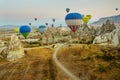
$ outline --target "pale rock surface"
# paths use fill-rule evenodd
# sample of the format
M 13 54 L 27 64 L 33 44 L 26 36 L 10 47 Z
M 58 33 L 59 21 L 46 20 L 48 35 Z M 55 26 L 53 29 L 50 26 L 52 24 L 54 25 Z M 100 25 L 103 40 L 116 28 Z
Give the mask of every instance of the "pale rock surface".
M 14 33 L 11 37 L 11 38 L 9 46 L 9 54 L 7 55 L 7 59 L 10 61 L 18 59 L 23 57 L 24 55 L 24 50 L 22 44 L 19 39 L 17 35 L 15 34 Z
M 116 46 L 120 45 L 120 28 L 117 28 L 112 31 L 113 32 L 103 34 L 98 36 L 93 40 L 93 44 L 107 45 L 111 45 Z

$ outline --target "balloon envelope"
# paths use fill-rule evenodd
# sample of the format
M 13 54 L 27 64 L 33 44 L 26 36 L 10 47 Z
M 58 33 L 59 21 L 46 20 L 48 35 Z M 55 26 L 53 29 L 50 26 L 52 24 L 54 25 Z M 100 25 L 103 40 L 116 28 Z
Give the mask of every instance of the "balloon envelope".
M 31 28 L 29 26 L 25 25 L 24 25 L 20 27 L 20 32 L 25 38 L 25 40 L 31 31 Z
M 81 14 L 79 13 L 70 13 L 66 15 L 65 20 L 66 23 L 70 29 L 74 32 L 79 28 L 77 27 L 80 27 L 82 23 L 82 18 L 83 18 Z
M 47 25 L 48 25 L 48 23 L 44 23 Z
M 42 34 L 47 30 L 46 26 L 44 25 L 42 25 L 38 27 L 38 31 Z
M 18 33 L 19 33 L 19 28 L 15 28 L 15 32 Z
M 54 21 L 52 22 L 55 22 L 55 18 L 51 19 Z
M 67 14 L 70 10 L 69 8 L 66 8 L 66 9 Z
M 114 9 L 117 11 L 118 9 L 119 8 Z
M 89 21 L 92 17 L 92 15 L 87 15 L 85 16 L 89 18 Z
M 31 25 L 31 23 L 28 24 Z
M 89 17 L 85 17 L 84 16 L 83 21 L 86 25 L 89 21 L 90 20 Z
M 35 22 L 37 19 L 38 18 L 35 18 Z

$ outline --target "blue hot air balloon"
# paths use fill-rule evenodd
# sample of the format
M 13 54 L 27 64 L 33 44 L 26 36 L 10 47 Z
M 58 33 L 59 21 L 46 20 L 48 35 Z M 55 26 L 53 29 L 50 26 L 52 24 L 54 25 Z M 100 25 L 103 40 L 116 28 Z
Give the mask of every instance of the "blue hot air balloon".
M 42 25 L 38 27 L 38 31 L 42 34 L 47 30 L 47 27 L 44 25 Z
M 80 13 L 70 13 L 66 15 L 65 19 L 66 23 L 70 29 L 74 32 L 76 32 L 77 29 L 79 29 L 77 28 L 81 26 L 83 17 Z
M 25 38 L 25 40 L 31 31 L 31 28 L 29 26 L 25 25 L 24 25 L 20 27 L 20 32 Z

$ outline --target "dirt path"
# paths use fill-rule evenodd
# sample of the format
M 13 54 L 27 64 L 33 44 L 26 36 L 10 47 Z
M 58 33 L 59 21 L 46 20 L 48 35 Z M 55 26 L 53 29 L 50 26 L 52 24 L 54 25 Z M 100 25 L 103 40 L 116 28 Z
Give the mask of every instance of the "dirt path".
M 56 48 L 56 49 L 53 55 L 53 59 L 58 67 L 64 72 L 65 72 L 67 76 L 71 78 L 73 80 L 82 80 L 80 79 L 74 75 L 67 69 L 58 61 L 57 56 L 59 49 L 63 46 L 65 45 L 61 44 Z

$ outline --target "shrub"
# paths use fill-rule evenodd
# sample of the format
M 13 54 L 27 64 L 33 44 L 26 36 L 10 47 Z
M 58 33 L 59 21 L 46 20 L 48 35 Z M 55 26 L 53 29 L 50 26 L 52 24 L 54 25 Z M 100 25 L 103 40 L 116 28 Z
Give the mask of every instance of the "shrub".
M 39 42 L 29 42 L 29 44 L 39 44 Z
M 110 61 L 110 60 L 114 59 L 114 55 L 113 57 L 112 54 L 107 50 L 102 50 L 103 54 L 101 57 L 102 59 L 106 61 Z
M 98 64 L 97 70 L 102 73 L 102 72 L 106 72 L 106 67 L 102 64 Z
M 110 63 L 111 68 L 112 67 L 119 68 L 120 70 L 120 62 L 114 62 L 116 61 Z

